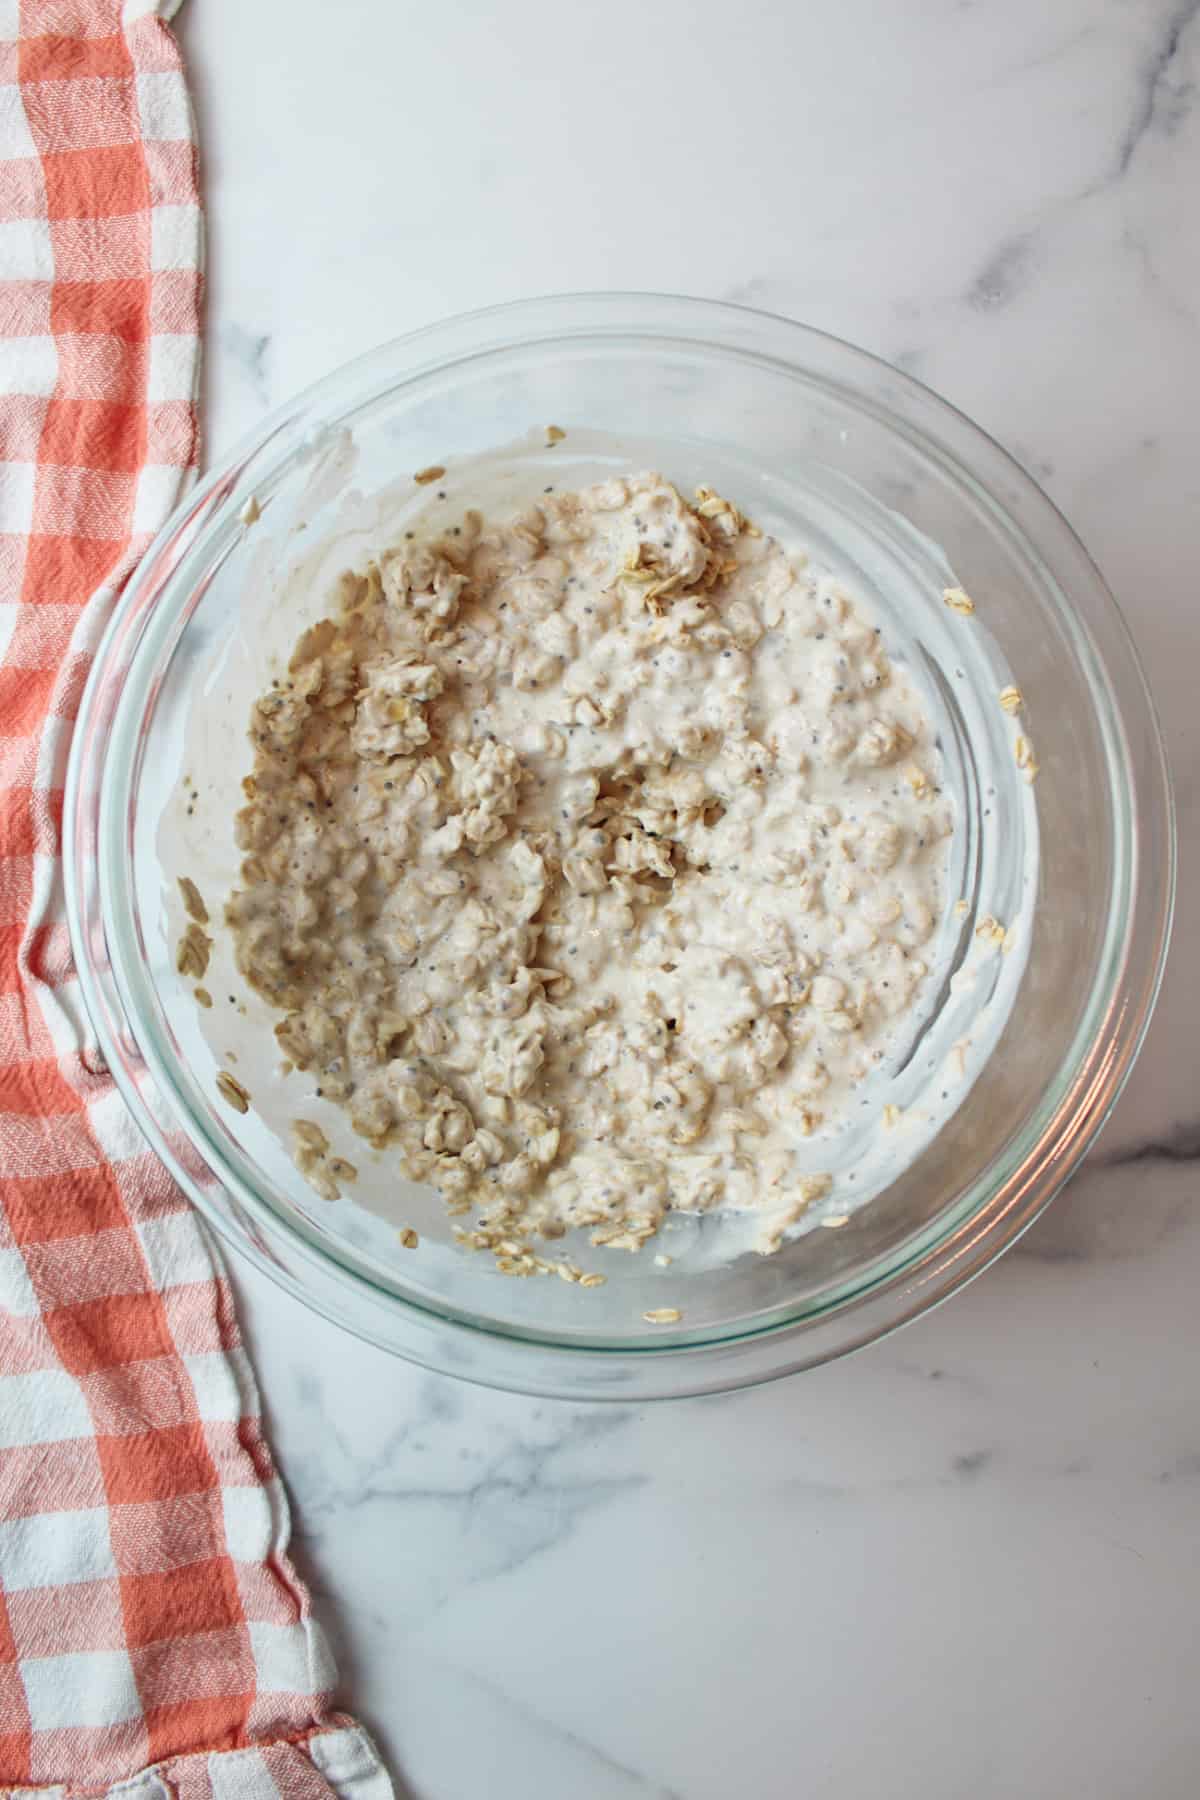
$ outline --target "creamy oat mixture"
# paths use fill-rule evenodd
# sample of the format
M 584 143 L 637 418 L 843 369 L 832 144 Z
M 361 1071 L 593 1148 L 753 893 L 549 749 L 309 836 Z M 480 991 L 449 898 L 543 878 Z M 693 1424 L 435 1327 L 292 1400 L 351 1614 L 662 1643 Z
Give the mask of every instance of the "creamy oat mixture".
M 594 1243 L 638 1249 L 669 1211 L 745 1210 L 759 1215 L 758 1248 L 770 1250 L 828 1184 L 805 1141 L 844 1122 L 857 1086 L 905 1032 L 927 976 L 953 810 L 941 794 L 933 731 L 918 692 L 832 577 L 817 577 L 707 488 L 689 502 L 658 474 L 643 474 L 544 497 L 521 516 L 498 524 L 470 511 L 444 530 L 414 533 L 342 584 L 330 617 L 303 635 L 284 678 L 253 709 L 254 767 L 236 829 L 246 861 L 227 910 L 240 971 L 284 1016 L 275 1030 L 284 1056 L 410 1177 L 436 1184 L 474 1242 L 515 1272 L 543 1265 L 532 1245 L 584 1226 Z M 331 1195 L 355 1172 L 301 1119 L 296 1160 Z

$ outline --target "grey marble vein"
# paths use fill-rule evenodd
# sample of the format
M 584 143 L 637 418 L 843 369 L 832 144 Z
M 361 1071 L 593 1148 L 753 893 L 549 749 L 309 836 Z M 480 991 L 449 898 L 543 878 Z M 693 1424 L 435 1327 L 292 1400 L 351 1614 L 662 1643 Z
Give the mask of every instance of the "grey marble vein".
M 217 334 L 218 347 L 231 359 L 251 388 L 254 399 L 263 408 L 268 406 L 270 398 L 267 359 L 271 344 L 272 335 L 269 331 L 254 332 L 235 321 L 229 321 Z
M 1166 1134 L 1145 1138 L 1107 1153 L 1102 1149 L 1090 1156 L 1088 1166 L 1093 1169 L 1123 1168 L 1148 1163 L 1180 1164 L 1200 1161 L 1200 1119 L 1178 1125 Z
M 1193 1481 L 1200 1477 L 1200 1451 L 1191 1451 L 1176 1457 L 1169 1466 L 1161 1471 L 1158 1477 L 1159 1482 L 1165 1485 L 1180 1481 Z
M 326 1453 L 289 1458 L 288 1473 L 306 1495 L 298 1538 L 314 1557 L 345 1530 L 349 1519 L 379 1508 L 399 1532 L 413 1529 L 409 1521 L 435 1508 L 443 1519 L 453 1516 L 462 1554 L 428 1588 L 421 1605 L 422 1616 L 433 1617 L 463 1587 L 500 1580 L 563 1545 L 588 1513 L 644 1486 L 644 1474 L 574 1474 L 562 1467 L 573 1455 L 601 1447 L 628 1422 L 628 1412 L 608 1408 L 569 1416 L 562 1429 L 543 1444 L 515 1434 L 493 1455 L 469 1448 L 439 1479 L 429 1479 L 422 1433 L 437 1417 L 428 1410 L 389 1431 L 375 1450 L 367 1455 L 342 1441 L 344 1477 L 330 1479 Z
M 1198 326 L 1193 294 L 1180 292 L 1177 286 L 1167 280 L 1159 267 L 1154 248 L 1147 233 L 1130 224 L 1121 234 L 1121 246 L 1135 261 L 1147 286 L 1156 298 L 1160 299 L 1175 319 L 1192 331 Z M 1151 439 L 1142 446 L 1150 450 L 1156 447 Z
M 862 1509 L 880 1504 L 887 1496 L 912 1497 L 963 1489 L 1002 1482 L 1009 1487 L 1029 1481 L 1081 1479 L 1095 1473 L 1096 1461 L 1087 1455 L 1040 1457 L 1008 1443 L 954 1451 L 948 1459 L 910 1473 L 882 1473 L 875 1479 L 836 1482 L 802 1475 L 788 1476 L 773 1485 L 772 1494 L 819 1516 L 827 1506 Z M 1165 1469 L 1156 1470 L 1151 1463 L 1143 1472 L 1144 1479 L 1163 1484 L 1200 1476 L 1200 1453 L 1184 1455 Z
M 1113 1150 L 1111 1162 L 1096 1155 L 1072 1180 L 1013 1249 L 1016 1260 L 1068 1265 L 1155 1259 L 1164 1244 L 1174 1242 L 1179 1254 L 1188 1254 L 1196 1222 L 1195 1183 L 1189 1172 L 1192 1158 L 1160 1153 L 1144 1141 L 1128 1162 L 1121 1150 Z
M 1019 233 L 1003 242 L 989 257 L 972 282 L 967 294 L 968 304 L 979 311 L 992 311 L 1006 306 L 1026 288 L 1033 277 L 1036 267 L 1037 234 L 1032 230 Z
M 995 1452 L 989 1449 L 979 1449 L 957 1454 L 953 1459 L 952 1466 L 954 1471 L 958 1476 L 968 1479 L 973 1479 L 982 1473 L 994 1460 Z
M 1115 173 L 1118 178 L 1127 173 L 1143 141 L 1151 135 L 1160 134 L 1169 137 L 1177 130 L 1195 102 L 1196 93 L 1194 80 L 1188 75 L 1181 75 L 1179 65 L 1183 58 L 1185 36 L 1200 14 L 1200 0 L 1182 0 L 1168 14 L 1161 25 L 1150 54 L 1137 74 L 1138 86 L 1135 108 L 1122 137 L 1116 154 Z
M 540 1712 L 492 1678 L 486 1677 L 474 1668 L 456 1666 L 451 1672 L 498 1706 L 551 1740 L 578 1754 L 582 1761 L 594 1771 L 617 1777 L 624 1785 L 651 1800 L 686 1800 L 677 1788 L 663 1784 L 614 1755 L 590 1738 Z M 576 1790 L 582 1795 L 586 1790 Z
M 1022 52 L 1013 59 L 988 72 L 984 85 L 988 88 L 1022 81 L 1031 74 L 1050 68 L 1082 47 L 1095 41 L 1099 28 L 1094 20 L 1072 25 L 1042 48 Z

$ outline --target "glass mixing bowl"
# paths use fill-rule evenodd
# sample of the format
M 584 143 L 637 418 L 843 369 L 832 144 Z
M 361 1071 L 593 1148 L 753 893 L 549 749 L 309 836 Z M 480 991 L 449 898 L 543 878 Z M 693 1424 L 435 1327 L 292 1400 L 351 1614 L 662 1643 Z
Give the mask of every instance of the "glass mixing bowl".
M 1056 509 L 1002 449 L 940 399 L 871 356 L 813 330 L 747 309 L 679 298 L 609 295 L 548 298 L 476 313 L 403 338 L 349 364 L 280 411 L 193 491 L 151 547 L 119 603 L 87 684 L 72 748 L 65 819 L 67 893 L 74 955 L 100 1048 L 142 1130 L 178 1182 L 228 1242 L 316 1310 L 411 1361 L 497 1386 L 578 1397 L 639 1399 L 736 1387 L 815 1364 L 874 1339 L 957 1289 L 1021 1234 L 1081 1160 L 1126 1078 L 1148 1023 L 1165 955 L 1173 887 L 1173 820 L 1163 748 L 1143 676 L 1122 619 L 1098 572 Z M 205 839 L 216 869 L 237 866 L 228 831 L 238 778 L 248 770 L 246 667 L 229 649 L 279 626 L 278 575 L 329 542 L 333 526 L 414 495 L 409 472 L 512 444 L 513 466 L 559 480 L 588 432 L 653 451 L 680 484 L 715 479 L 749 512 L 844 570 L 902 643 L 937 707 L 944 760 L 961 816 L 954 866 L 968 916 L 948 906 L 941 930 L 951 964 L 962 961 L 982 917 L 1022 918 L 1020 955 L 990 964 L 1005 1026 L 961 1102 L 899 1173 L 837 1229 L 812 1229 L 772 1257 L 713 1254 L 713 1229 L 680 1222 L 668 1270 L 650 1254 L 606 1253 L 606 1285 L 584 1293 L 554 1279 L 505 1280 L 487 1258 L 460 1249 L 427 1210 L 419 1251 L 403 1248 L 395 1226 L 412 1196 L 384 1163 L 374 1176 L 395 1190 L 391 1223 L 352 1200 L 321 1201 L 291 1165 L 265 1101 L 240 1116 L 216 1096 L 220 1024 L 203 1018 L 171 955 L 180 922 L 163 836 L 183 781 L 231 799 Z M 961 1025 L 946 982 L 914 1044 L 907 1078 L 925 1080 Z M 1005 679 L 1018 680 L 1041 774 L 1027 786 L 994 695 Z M 977 599 L 969 625 L 942 606 L 942 587 L 958 582 Z M 256 1021 L 254 998 L 240 990 L 226 1017 Z M 551 420 L 569 433 L 553 448 L 532 428 Z M 647 1324 L 643 1312 L 678 1306 L 677 1324 Z

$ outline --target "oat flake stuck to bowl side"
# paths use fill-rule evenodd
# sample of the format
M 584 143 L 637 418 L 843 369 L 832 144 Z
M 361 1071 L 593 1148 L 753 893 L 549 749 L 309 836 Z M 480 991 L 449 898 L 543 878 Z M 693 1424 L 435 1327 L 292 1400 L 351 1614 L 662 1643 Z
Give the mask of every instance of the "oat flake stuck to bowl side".
M 226 1071 L 222 1070 L 217 1074 L 216 1085 L 222 1098 L 239 1113 L 245 1114 L 249 1111 L 250 1097 L 244 1086 Z
M 185 910 L 189 919 L 202 925 L 209 922 L 209 913 L 200 891 L 193 880 L 188 877 L 179 877 L 178 885 Z
M 329 614 L 298 642 L 285 681 L 257 701 L 251 723 L 255 766 L 236 834 L 246 861 L 226 911 L 241 974 L 279 1011 L 278 1045 L 372 1146 L 394 1150 L 399 1171 L 439 1187 L 467 1242 L 490 1251 L 505 1273 L 563 1273 L 564 1265 L 529 1248 L 580 1226 L 597 1246 L 638 1250 L 672 1210 L 753 1212 L 764 1252 L 830 1187 L 803 1140 L 836 1122 L 906 1019 L 925 983 L 953 809 L 942 794 L 934 733 L 917 691 L 836 581 L 811 575 L 711 487 L 689 499 L 652 473 L 554 495 L 498 524 L 473 511 L 343 577 Z
M 312 1187 L 322 1198 L 332 1201 L 341 1198 L 342 1186 L 356 1180 L 358 1171 L 349 1161 L 331 1153 L 331 1147 L 325 1134 L 315 1122 L 299 1119 L 292 1121 L 293 1161 Z
M 213 941 L 194 920 L 187 926 L 178 943 L 176 955 L 176 968 L 178 973 L 186 978 L 197 979 L 205 976 Z

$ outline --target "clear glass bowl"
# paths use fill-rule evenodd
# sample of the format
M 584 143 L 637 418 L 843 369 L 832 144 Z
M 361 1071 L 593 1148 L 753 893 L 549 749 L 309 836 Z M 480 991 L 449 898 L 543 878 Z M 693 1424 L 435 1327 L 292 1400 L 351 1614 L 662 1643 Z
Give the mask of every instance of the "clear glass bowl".
M 191 494 L 152 546 L 120 601 L 89 678 L 72 747 L 65 822 L 67 897 L 75 959 L 100 1048 L 144 1133 L 191 1199 L 235 1248 L 320 1312 L 411 1361 L 497 1386 L 578 1397 L 641 1399 L 740 1386 L 813 1365 L 870 1341 L 960 1288 L 1025 1229 L 1077 1165 L 1111 1108 L 1141 1043 L 1162 973 L 1174 885 L 1173 817 L 1161 738 L 1128 631 L 1098 572 L 1056 509 L 1002 449 L 932 393 L 861 351 L 791 322 L 737 307 L 670 297 L 609 295 L 544 298 L 462 317 L 391 343 L 338 371 L 279 412 Z M 671 1268 L 610 1252 L 606 1285 L 585 1294 L 554 1280 L 510 1280 L 433 1228 L 415 1253 L 400 1247 L 395 1227 L 347 1199 L 330 1206 L 306 1187 L 256 1105 L 243 1117 L 215 1098 L 213 1053 L 170 951 L 171 872 L 162 866 L 161 829 L 195 746 L 184 725 L 198 704 L 215 706 L 201 773 L 232 784 L 248 767 L 243 713 L 225 703 L 218 652 L 271 608 L 273 576 L 350 508 L 421 468 L 520 440 L 531 459 L 529 429 L 545 422 L 655 444 L 681 483 L 720 477 L 743 506 L 841 563 L 901 633 L 943 708 L 943 746 L 967 825 L 958 869 L 972 910 L 958 929 L 966 946 L 977 916 L 1011 909 L 1036 835 L 1036 887 L 1006 1028 L 963 1102 L 903 1172 L 837 1230 L 813 1230 L 771 1258 L 700 1256 L 685 1232 Z M 1010 669 L 1020 683 L 1041 772 L 1032 791 L 995 747 L 994 685 Z M 979 604 L 967 668 L 939 595 L 951 572 Z M 677 1326 L 647 1325 L 644 1310 L 680 1306 Z M 250 527 L 242 516 L 252 496 L 263 516 Z M 216 830 L 214 855 L 234 855 Z

